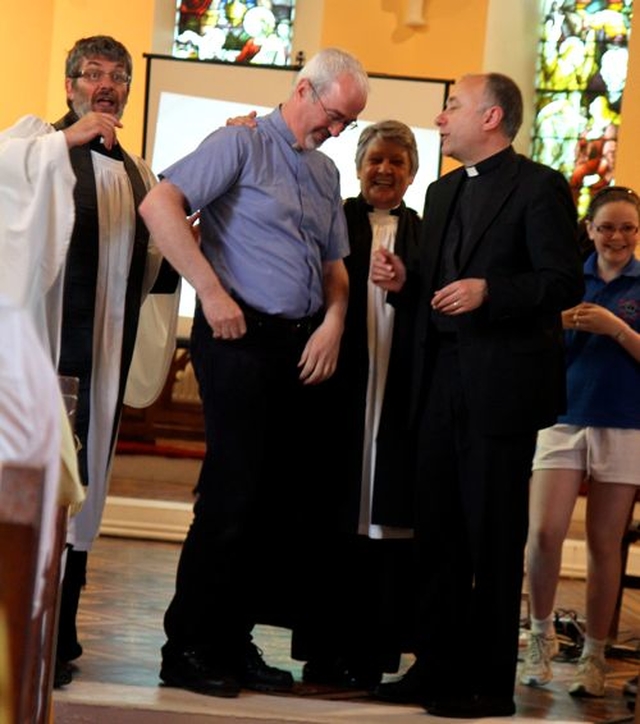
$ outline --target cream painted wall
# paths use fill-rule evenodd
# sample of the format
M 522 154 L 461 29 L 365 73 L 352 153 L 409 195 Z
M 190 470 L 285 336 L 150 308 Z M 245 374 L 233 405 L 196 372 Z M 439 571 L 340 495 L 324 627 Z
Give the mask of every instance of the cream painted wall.
M 454 79 L 465 73 L 481 68 L 484 49 L 484 32 L 487 16 L 487 0 L 424 0 L 424 27 L 413 28 L 404 24 L 409 0 L 325 0 L 325 12 L 321 44 L 343 47 L 356 55 L 370 72 L 420 76 L 445 79 Z
M 524 113 L 522 129 L 516 138 L 514 145 L 518 151 L 527 155 L 530 151 L 531 130 L 534 118 L 534 94 L 536 54 L 540 22 L 539 0 L 490 0 L 489 5 L 482 70 L 486 72 L 500 72 L 510 76 L 517 82 L 523 94 L 524 106 Z M 505 52 L 505 48 L 513 48 L 513 38 L 518 38 L 517 52 Z
M 51 29 L 55 0 L 39 0 L 36 14 L 33 7 L 29 10 L 25 10 L 23 4 L 16 2 L 3 2 L 0 26 L 0 67 L 2 67 L 2 103 L 0 103 L 0 129 L 10 125 L 19 117 L 28 113 L 34 113 L 41 116 L 46 114 L 46 91 L 49 80 L 50 67 Z

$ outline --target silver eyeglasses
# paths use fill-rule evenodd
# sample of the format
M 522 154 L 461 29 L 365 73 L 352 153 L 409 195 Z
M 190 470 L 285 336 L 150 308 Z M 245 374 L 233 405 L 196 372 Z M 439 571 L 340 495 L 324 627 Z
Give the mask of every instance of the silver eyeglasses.
M 638 226 L 629 223 L 621 224 L 619 227 L 609 223 L 604 223 L 594 227 L 595 230 L 607 238 L 611 238 L 617 230 L 624 236 L 634 236 L 638 231 Z
M 131 79 L 130 75 L 122 71 L 113 71 L 109 72 L 96 69 L 90 69 L 69 77 L 74 78 L 82 78 L 88 82 L 94 84 L 100 83 L 105 76 L 108 76 L 115 85 L 124 85 L 129 83 Z
M 343 115 L 336 111 L 331 109 L 327 109 L 322 101 L 320 96 L 311 82 L 309 80 L 309 85 L 317 101 L 320 105 L 328 120 L 330 125 L 341 125 L 341 130 L 354 130 L 357 126 L 357 120 L 345 118 Z

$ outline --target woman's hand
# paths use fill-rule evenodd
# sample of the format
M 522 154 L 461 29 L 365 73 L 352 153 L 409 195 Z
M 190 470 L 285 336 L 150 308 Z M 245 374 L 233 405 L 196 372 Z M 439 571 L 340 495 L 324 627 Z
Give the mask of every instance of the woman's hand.
M 570 329 L 614 337 L 628 329 L 628 325 L 621 319 L 607 309 L 594 303 L 582 302 L 582 303 L 562 313 L 562 320 L 564 329 Z

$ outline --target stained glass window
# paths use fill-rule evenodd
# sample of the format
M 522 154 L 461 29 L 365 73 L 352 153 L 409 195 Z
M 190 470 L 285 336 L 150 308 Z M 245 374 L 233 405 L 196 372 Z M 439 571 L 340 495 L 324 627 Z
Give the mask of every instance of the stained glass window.
M 292 64 L 291 51 L 295 5 L 295 0 L 177 0 L 175 30 L 172 56 L 186 58 L 213 59 L 237 63 L 241 62 L 283 66 Z
M 581 217 L 585 213 L 592 195 L 600 188 L 613 183 L 616 149 L 628 60 L 628 43 L 630 34 L 633 0 L 542 0 L 542 34 L 539 46 L 536 74 L 536 94 L 532 157 L 559 170 L 568 178 Z

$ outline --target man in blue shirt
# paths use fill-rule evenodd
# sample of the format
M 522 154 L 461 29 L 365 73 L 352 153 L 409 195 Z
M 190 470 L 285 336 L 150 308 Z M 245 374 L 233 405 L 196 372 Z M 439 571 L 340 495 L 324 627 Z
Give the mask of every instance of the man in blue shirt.
M 351 125 L 367 103 L 368 83 L 365 71 L 354 57 L 333 48 L 318 53 L 300 72 L 289 99 L 251 128 L 240 126 L 222 128 L 207 137 L 195 151 L 162 173 L 163 180 L 146 198 L 139 211 L 168 259 L 194 287 L 198 298 L 192 334 L 192 357 L 203 403 L 207 449 L 198 483 L 194 517 L 179 563 L 175 595 L 165 615 L 166 640 L 160 677 L 166 684 L 218 696 L 237 696 L 241 687 L 271 692 L 291 689 L 291 674 L 266 665 L 250 636 L 255 622 L 264 614 L 267 598 L 259 576 L 272 562 L 292 569 L 292 556 L 307 549 L 303 542 L 321 530 L 317 490 L 311 476 L 323 449 L 318 419 L 314 412 L 315 386 L 335 371 L 348 295 L 348 280 L 342 259 L 349 251 L 336 166 L 316 148 Z M 185 214 L 201 211 L 200 244 L 193 237 Z

